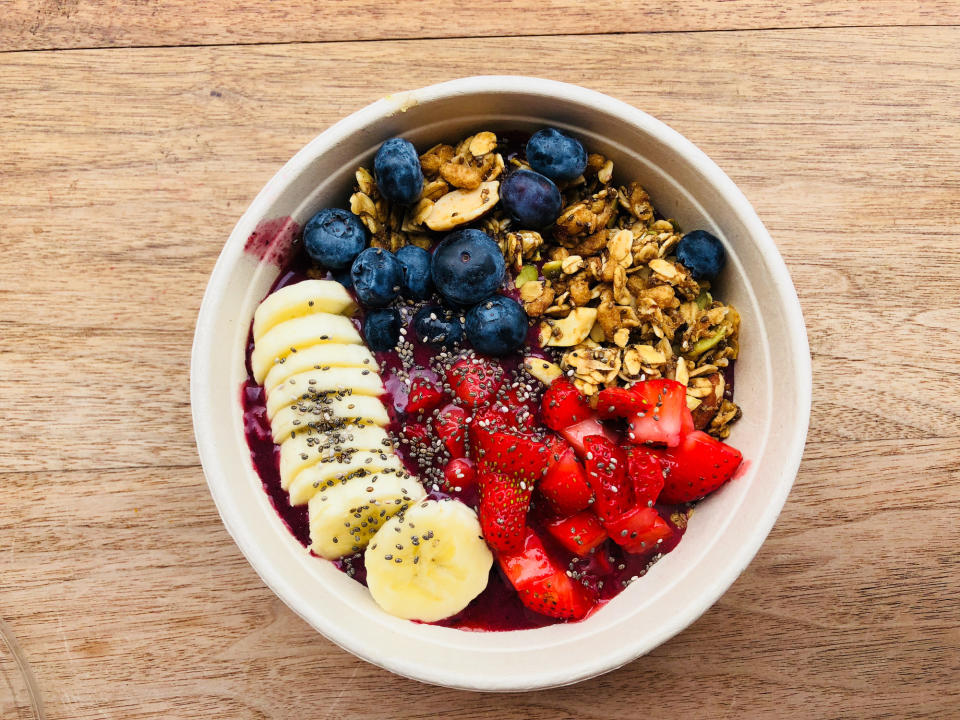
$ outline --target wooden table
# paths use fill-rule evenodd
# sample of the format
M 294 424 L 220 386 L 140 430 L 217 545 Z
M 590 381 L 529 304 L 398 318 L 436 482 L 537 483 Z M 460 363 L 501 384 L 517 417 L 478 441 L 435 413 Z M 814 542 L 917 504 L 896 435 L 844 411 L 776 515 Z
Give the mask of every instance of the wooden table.
M 465 4 L 444 0 L 427 3 L 140 0 L 5 0 L 0 16 L 0 400 L 5 416 L 0 444 L 0 609 L 32 665 L 50 718 L 355 718 L 960 717 L 960 26 L 960 4 L 948 0 L 634 3 L 567 0 Z M 278 167 L 315 134 L 346 114 L 391 91 L 482 73 L 534 74 L 583 84 L 648 110 L 696 142 L 739 183 L 774 236 L 795 280 L 807 319 L 815 370 L 813 414 L 806 457 L 782 516 L 755 561 L 712 610 L 677 638 L 616 672 L 564 689 L 502 697 L 426 687 L 361 662 L 316 634 L 264 587 L 221 525 L 196 458 L 188 395 L 189 350 L 201 294 L 220 248 L 241 211 Z

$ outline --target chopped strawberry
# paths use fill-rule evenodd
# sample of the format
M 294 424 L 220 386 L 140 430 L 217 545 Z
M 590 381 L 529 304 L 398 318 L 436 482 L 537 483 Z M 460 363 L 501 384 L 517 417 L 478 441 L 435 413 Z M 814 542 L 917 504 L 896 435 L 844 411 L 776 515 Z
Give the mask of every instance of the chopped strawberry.
M 563 378 L 558 378 L 549 387 L 544 394 L 541 405 L 542 419 L 544 424 L 557 432 L 591 417 L 593 413 L 588 401 L 576 388 L 573 383 Z
M 482 437 L 498 430 L 511 430 L 518 429 L 517 417 L 499 405 L 489 405 L 475 410 L 469 425 L 469 433 L 470 445 L 474 454 L 480 445 Z
M 647 443 L 662 444 L 672 448 L 678 446 L 684 434 L 693 431 L 693 422 L 691 414 L 686 404 L 686 389 L 684 385 L 674 380 L 658 379 L 638 383 L 631 388 L 643 400 L 646 407 L 629 418 L 628 441 L 637 444 Z
M 514 552 L 497 554 L 501 569 L 518 592 L 521 602 L 531 610 L 552 617 L 575 620 L 583 618 L 593 607 L 596 601 L 595 593 L 567 575 L 565 569 L 555 562 L 547 553 L 540 538 L 533 531 L 528 529 L 521 547 Z
M 627 449 L 628 469 L 628 476 L 632 484 L 633 490 L 634 503 L 640 506 L 652 506 L 657 500 L 664 486 L 664 467 L 658 455 L 649 448 L 642 446 L 632 446 Z
M 444 394 L 429 381 L 423 378 L 417 378 L 412 381 L 407 403 L 405 409 L 407 413 L 428 413 L 442 404 L 445 400 Z
M 451 403 L 442 408 L 439 413 L 433 420 L 433 428 L 435 435 L 441 439 L 449 453 L 451 458 L 461 458 L 466 457 L 466 435 L 469 422 L 469 412 L 461 407 Z
M 686 435 L 679 446 L 657 452 L 667 471 L 664 486 L 660 496 L 661 501 L 669 503 L 681 503 L 693 501 L 713 492 L 729 480 L 742 462 L 742 454 L 731 446 L 721 442 L 701 431 L 695 431 Z
M 604 525 L 610 537 L 627 551 L 631 553 L 642 554 L 656 549 L 658 544 L 672 535 L 673 530 L 652 507 L 640 506 L 632 509 L 617 518 L 605 521 Z
M 593 435 L 584 438 L 586 479 L 595 496 L 594 510 L 603 521 L 623 515 L 632 505 L 632 488 L 627 476 L 628 463 L 625 451 L 602 435 Z
M 532 491 L 534 484 L 542 478 L 547 469 L 549 453 L 545 444 L 517 431 L 496 431 L 478 433 L 476 447 L 473 448 L 475 459 L 482 471 L 488 469 L 506 476 L 518 482 L 523 491 Z
M 447 463 L 443 470 L 444 474 L 446 489 L 460 492 L 472 487 L 476 482 L 476 468 L 474 463 L 470 460 L 466 458 L 456 458 Z
M 401 438 L 412 444 L 418 443 L 425 444 L 429 444 L 430 440 L 430 434 L 427 426 L 422 423 L 411 422 L 404 425 L 400 431 Z
M 604 419 L 617 417 L 625 418 L 642 411 L 648 407 L 643 397 L 639 394 L 630 389 L 614 387 L 600 390 L 597 401 L 597 414 Z
M 596 417 L 592 417 L 577 424 L 564 429 L 560 433 L 576 450 L 578 454 L 582 457 L 585 452 L 583 442 L 584 438 L 591 435 L 601 435 L 606 437 L 613 442 L 617 442 L 617 438 L 615 433 L 607 428 Z
M 461 403 L 468 407 L 475 408 L 489 403 L 495 396 L 497 391 L 502 383 L 501 371 L 489 362 L 475 358 L 462 358 L 453 364 L 447 371 L 447 379 L 454 393 Z
M 607 533 L 597 516 L 589 510 L 584 510 L 570 517 L 552 521 L 546 524 L 546 528 L 551 535 L 568 550 L 579 556 L 584 556 L 588 554 L 608 537 Z
M 568 516 L 589 507 L 593 494 L 587 481 L 585 471 L 582 465 L 577 459 L 574 449 L 562 441 L 563 445 L 562 451 L 555 461 L 555 444 L 549 457 L 550 463 L 544 476 L 538 485 L 540 491 L 548 501 L 551 507 L 561 516 Z
M 484 538 L 490 547 L 499 552 L 515 552 L 522 549 L 526 525 L 526 519 L 532 488 L 507 475 L 481 467 L 479 478 L 480 495 L 479 518 Z

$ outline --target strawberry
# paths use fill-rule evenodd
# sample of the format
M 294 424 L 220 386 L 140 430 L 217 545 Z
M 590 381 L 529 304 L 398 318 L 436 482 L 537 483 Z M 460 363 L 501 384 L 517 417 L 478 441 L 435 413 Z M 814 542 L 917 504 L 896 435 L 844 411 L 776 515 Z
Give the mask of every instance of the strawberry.
M 684 385 L 673 380 L 657 379 L 638 383 L 631 388 L 633 392 L 639 394 L 647 408 L 636 413 L 629 418 L 628 440 L 633 444 L 652 443 L 676 447 L 686 433 L 693 431 L 693 422 L 691 414 L 686 404 L 686 389 Z
M 451 388 L 458 399 L 465 406 L 475 408 L 489 403 L 495 396 L 497 391 L 502 383 L 501 372 L 489 362 L 475 358 L 462 358 L 453 364 L 447 371 L 447 379 Z
M 542 478 L 547 469 L 549 453 L 545 444 L 517 431 L 503 431 L 495 430 L 491 432 L 483 432 L 477 435 L 478 445 L 473 448 L 475 459 L 482 471 L 489 470 L 504 475 L 517 482 L 523 491 L 532 491 L 534 484 Z
M 711 493 L 730 480 L 742 461 L 742 454 L 731 446 L 721 442 L 701 431 L 695 431 L 686 435 L 679 447 L 656 451 L 667 471 L 664 486 L 660 496 L 661 501 L 669 503 L 681 503 L 690 502 Z
M 548 501 L 551 507 L 561 516 L 568 516 L 589 507 L 593 494 L 587 481 L 584 468 L 577 459 L 574 449 L 561 440 L 562 445 L 561 452 L 557 453 L 556 443 L 550 448 L 549 463 L 546 473 L 538 485 L 540 491 Z
M 507 553 L 498 553 L 498 562 L 507 578 L 515 588 L 522 603 L 528 608 L 538 613 L 563 619 L 577 620 L 587 615 L 596 603 L 596 594 L 577 581 L 566 575 L 565 569 L 552 559 L 547 553 L 540 538 L 533 531 L 528 529 L 519 550 Z
M 588 554 L 608 537 L 607 533 L 597 516 L 589 510 L 584 510 L 570 517 L 548 522 L 546 526 L 547 531 L 562 545 L 571 552 L 579 556 L 584 556 Z
M 522 548 L 526 525 L 526 519 L 532 488 L 505 474 L 481 467 L 479 478 L 480 495 L 479 518 L 484 538 L 490 547 L 499 552 L 516 552 Z
M 628 468 L 627 473 L 632 485 L 634 502 L 637 506 L 652 506 L 657 500 L 664 485 L 664 467 L 656 453 L 650 449 L 642 446 L 632 446 L 627 449 Z
M 451 403 L 442 408 L 439 413 L 433 420 L 433 428 L 435 435 L 441 439 L 449 453 L 451 458 L 466 458 L 466 434 L 469 421 L 469 413 L 464 408 Z
M 583 441 L 585 437 L 592 435 L 601 435 L 606 437 L 613 442 L 617 441 L 616 434 L 607 428 L 594 416 L 588 419 L 567 428 L 563 429 L 560 433 L 576 450 L 578 454 L 582 457 L 584 453 Z
M 652 551 L 657 549 L 658 544 L 672 535 L 673 530 L 653 508 L 644 506 L 633 508 L 617 518 L 605 521 L 604 525 L 611 538 L 628 552 L 640 554 Z
M 563 378 L 558 378 L 549 387 L 542 398 L 541 409 L 543 423 L 549 428 L 558 431 L 587 419 L 592 416 L 593 412 L 587 400 L 570 381 Z
M 428 428 L 422 423 L 411 422 L 413 423 L 407 423 L 401 428 L 400 432 L 401 438 L 406 440 L 410 444 L 430 444 L 430 434 Z
M 444 394 L 431 383 L 427 380 L 423 378 L 415 378 L 411 383 L 410 391 L 405 409 L 406 413 L 420 413 L 424 414 L 428 413 L 443 403 L 445 399 Z
M 475 465 L 470 459 L 460 457 L 449 461 L 444 468 L 444 474 L 446 489 L 461 492 L 473 486 L 476 482 L 476 469 Z
M 584 438 L 586 479 L 595 496 L 594 510 L 604 521 L 618 517 L 627 511 L 632 505 L 632 489 L 627 476 L 627 457 L 625 451 L 602 435 L 592 435 Z
M 607 419 L 616 417 L 625 418 L 642 411 L 648 407 L 643 397 L 639 394 L 630 389 L 615 387 L 599 390 L 597 402 L 597 412 L 600 418 Z

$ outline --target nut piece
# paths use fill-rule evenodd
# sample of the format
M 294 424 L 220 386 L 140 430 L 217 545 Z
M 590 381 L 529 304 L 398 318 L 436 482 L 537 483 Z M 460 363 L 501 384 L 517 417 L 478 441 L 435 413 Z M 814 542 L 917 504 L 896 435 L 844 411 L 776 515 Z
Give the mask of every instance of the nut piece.
M 565 317 L 558 320 L 542 322 L 540 330 L 540 340 L 543 345 L 562 347 L 568 347 L 579 344 L 588 337 L 597 317 L 597 308 L 580 307 L 574 309 Z
M 584 262 L 581 256 L 577 255 L 571 255 L 561 260 L 561 269 L 564 274 L 571 275 L 575 273 L 583 267 Z
M 478 157 L 494 150 L 497 145 L 497 136 L 492 132 L 488 131 L 484 131 L 477 134 L 471 138 L 467 149 L 473 156 Z
M 426 224 L 431 230 L 444 231 L 476 219 L 495 206 L 499 200 L 498 190 L 499 186 L 499 181 L 482 182 L 475 190 L 456 190 L 446 194 L 436 201 L 431 212 L 425 219 Z
M 526 357 L 524 360 L 524 366 L 527 372 L 545 385 L 549 385 L 563 374 L 560 366 L 543 358 L 533 357 Z

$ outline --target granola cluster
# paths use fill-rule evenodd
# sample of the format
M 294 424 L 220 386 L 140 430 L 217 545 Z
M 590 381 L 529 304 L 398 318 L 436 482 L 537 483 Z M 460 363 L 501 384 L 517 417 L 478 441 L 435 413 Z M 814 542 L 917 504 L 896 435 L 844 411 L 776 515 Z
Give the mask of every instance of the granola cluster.
M 735 308 L 712 297 L 709 281 L 699 281 L 676 259 L 675 250 L 683 234 L 675 221 L 658 217 L 648 194 L 637 181 L 622 185 L 614 181 L 614 163 L 600 154 L 590 154 L 584 175 L 560 186 L 565 205 L 555 224 L 543 232 L 517 226 L 499 204 L 499 180 L 506 168 L 505 147 L 493 132 L 483 131 L 466 138 L 457 145 L 438 144 L 420 156 L 425 181 L 419 201 L 409 207 L 393 206 L 379 195 L 372 174 L 362 167 L 356 172 L 357 185 L 349 205 L 372 234 L 372 245 L 394 251 L 407 244 L 430 248 L 436 239 L 430 232 L 445 232 L 472 222 L 496 240 L 515 275 L 515 285 L 528 316 L 540 326 L 540 341 L 556 362 L 527 362 L 528 371 L 545 383 L 565 373 L 586 396 L 596 396 L 600 389 L 655 378 L 672 378 L 687 386 L 687 402 L 697 427 L 721 439 L 729 436 L 729 425 L 740 416 L 740 409 L 728 396 L 724 371 L 738 355 L 740 318 Z M 528 168 L 520 156 L 509 158 L 511 167 Z

